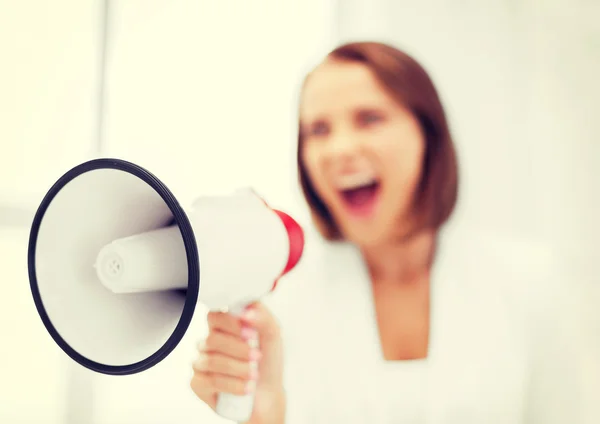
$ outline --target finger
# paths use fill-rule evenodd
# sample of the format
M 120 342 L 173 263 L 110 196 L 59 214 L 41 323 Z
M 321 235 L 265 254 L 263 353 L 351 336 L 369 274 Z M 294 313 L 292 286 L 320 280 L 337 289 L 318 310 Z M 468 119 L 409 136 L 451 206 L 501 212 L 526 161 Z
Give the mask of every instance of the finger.
M 215 330 L 226 333 L 236 336 L 241 336 L 242 328 L 242 324 L 239 318 L 233 316 L 229 314 L 222 312 L 209 312 L 207 316 L 208 325 L 210 330 Z
M 211 332 L 203 342 L 199 344 L 198 350 L 202 353 L 220 353 L 233 358 L 245 361 L 256 360 L 258 359 L 256 351 L 244 340 L 226 333 L 218 332 Z
M 195 372 L 220 374 L 226 376 L 242 379 L 257 379 L 257 374 L 256 363 L 254 362 L 243 361 L 237 360 L 221 354 L 214 354 L 206 355 L 201 355 L 193 364 L 193 368 Z
M 279 325 L 274 315 L 270 312 L 266 306 L 259 302 L 257 302 L 248 307 L 241 317 L 242 325 L 251 327 L 256 329 L 261 339 L 267 341 L 278 338 L 280 334 Z
M 255 380 L 245 380 L 233 377 L 213 373 L 197 372 L 193 377 L 191 385 L 193 386 L 200 387 L 201 395 L 198 397 L 208 397 L 210 402 L 219 393 L 228 393 L 238 395 L 242 395 L 250 393 L 255 389 L 256 385 Z M 210 394 L 201 388 L 210 388 Z
M 205 376 L 201 373 L 195 372 L 190 382 L 190 387 L 195 395 L 210 407 L 215 410 L 217 399 L 217 390 L 212 387 L 210 379 Z

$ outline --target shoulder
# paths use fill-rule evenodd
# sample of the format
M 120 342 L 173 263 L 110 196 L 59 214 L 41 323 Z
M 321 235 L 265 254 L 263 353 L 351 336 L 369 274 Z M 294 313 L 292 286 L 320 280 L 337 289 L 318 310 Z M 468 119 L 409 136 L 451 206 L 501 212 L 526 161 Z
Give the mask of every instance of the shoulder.
M 529 237 L 497 231 L 489 228 L 471 228 L 451 229 L 447 236 L 447 250 L 453 250 L 447 255 L 465 272 L 468 289 L 479 290 L 487 296 L 494 295 L 502 297 L 506 304 L 510 309 L 509 313 L 515 313 L 527 320 L 532 331 L 540 330 L 551 322 L 555 322 L 558 316 L 569 314 L 576 305 L 575 291 L 570 280 L 567 264 L 556 249 L 548 243 Z
M 527 287 L 533 287 L 532 284 L 548 278 L 557 268 L 556 254 L 548 243 L 528 237 L 504 232 L 485 227 L 463 226 L 449 228 L 441 234 L 442 242 L 442 254 L 446 256 L 445 261 L 453 261 L 457 266 L 468 270 L 471 275 L 479 277 L 483 285 L 487 281 L 493 284 L 499 284 L 506 289 L 518 289 L 525 288 L 521 283 L 529 280 Z
M 472 268 L 478 269 L 491 268 L 497 273 L 508 275 L 521 275 L 525 277 L 531 277 L 540 276 L 545 273 L 553 262 L 553 258 L 555 254 L 549 244 L 536 239 L 516 234 L 512 234 L 485 227 L 462 225 L 448 228 L 441 234 L 444 252 L 462 264 L 467 264 Z

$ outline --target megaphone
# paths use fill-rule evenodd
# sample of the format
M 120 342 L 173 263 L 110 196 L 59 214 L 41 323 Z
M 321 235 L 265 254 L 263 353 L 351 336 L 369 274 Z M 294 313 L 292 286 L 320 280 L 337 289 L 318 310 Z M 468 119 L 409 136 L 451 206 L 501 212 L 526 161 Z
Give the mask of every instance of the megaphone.
M 304 245 L 303 230 L 295 220 L 285 213 L 271 208 L 250 189 L 237 191 L 230 195 L 198 197 L 187 213 L 166 185 L 143 167 L 123 160 L 102 158 L 82 163 L 64 174 L 51 188 L 43 199 L 33 219 L 28 248 L 28 269 L 32 295 L 38 312 L 47 331 L 62 350 L 77 363 L 95 372 L 113 375 L 126 375 L 140 372 L 156 365 L 170 354 L 182 339 L 191 322 L 197 303 L 201 302 L 210 310 L 228 310 L 241 315 L 247 306 L 273 290 L 279 278 L 292 269 L 301 258 Z M 238 422 L 251 418 L 254 396 L 238 396 L 222 393 L 217 404 L 217 414 Z

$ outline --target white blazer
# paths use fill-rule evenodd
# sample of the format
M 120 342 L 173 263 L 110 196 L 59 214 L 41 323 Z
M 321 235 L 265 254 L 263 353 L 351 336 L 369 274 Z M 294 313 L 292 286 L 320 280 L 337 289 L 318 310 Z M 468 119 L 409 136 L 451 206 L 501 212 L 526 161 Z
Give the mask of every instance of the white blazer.
M 600 416 L 592 412 L 594 396 L 600 402 L 600 392 L 589 383 L 597 380 L 583 346 L 583 336 L 575 319 L 574 304 L 570 302 L 568 277 L 563 275 L 547 250 L 477 232 L 449 229 L 443 231 L 432 280 L 431 333 L 422 419 L 423 424 L 600 424 Z M 355 247 L 345 243 L 327 243 L 310 231 L 304 256 L 295 270 L 281 280 L 277 290 L 266 302 L 280 321 L 285 344 L 285 377 L 288 402 L 287 424 L 402 424 L 386 413 L 383 397 L 394 397 L 389 388 L 379 386 L 373 375 L 381 360 L 369 279 L 361 256 Z M 404 407 L 398 398 L 398 408 Z

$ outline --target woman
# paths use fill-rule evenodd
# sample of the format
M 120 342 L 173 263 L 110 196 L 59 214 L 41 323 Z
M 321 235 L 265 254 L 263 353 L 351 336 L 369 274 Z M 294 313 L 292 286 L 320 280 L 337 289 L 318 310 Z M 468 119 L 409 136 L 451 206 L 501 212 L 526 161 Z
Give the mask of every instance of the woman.
M 557 299 L 561 279 L 551 278 L 549 258 L 540 251 L 515 245 L 509 249 L 488 241 L 482 234 L 454 233 L 447 224 L 457 200 L 457 162 L 444 111 L 433 83 L 419 64 L 405 53 L 379 43 L 353 43 L 336 48 L 307 78 L 301 90 L 298 154 L 300 181 L 320 237 L 309 238 L 303 260 L 266 304 L 255 304 L 241 320 L 222 312 L 208 315 L 210 332 L 195 363 L 191 387 L 198 397 L 214 408 L 217 392 L 257 394 L 251 424 L 388 423 L 583 424 L 577 353 L 571 336 L 562 334 L 569 322 L 551 302 Z M 247 341 L 257 334 L 260 340 L 260 351 Z

